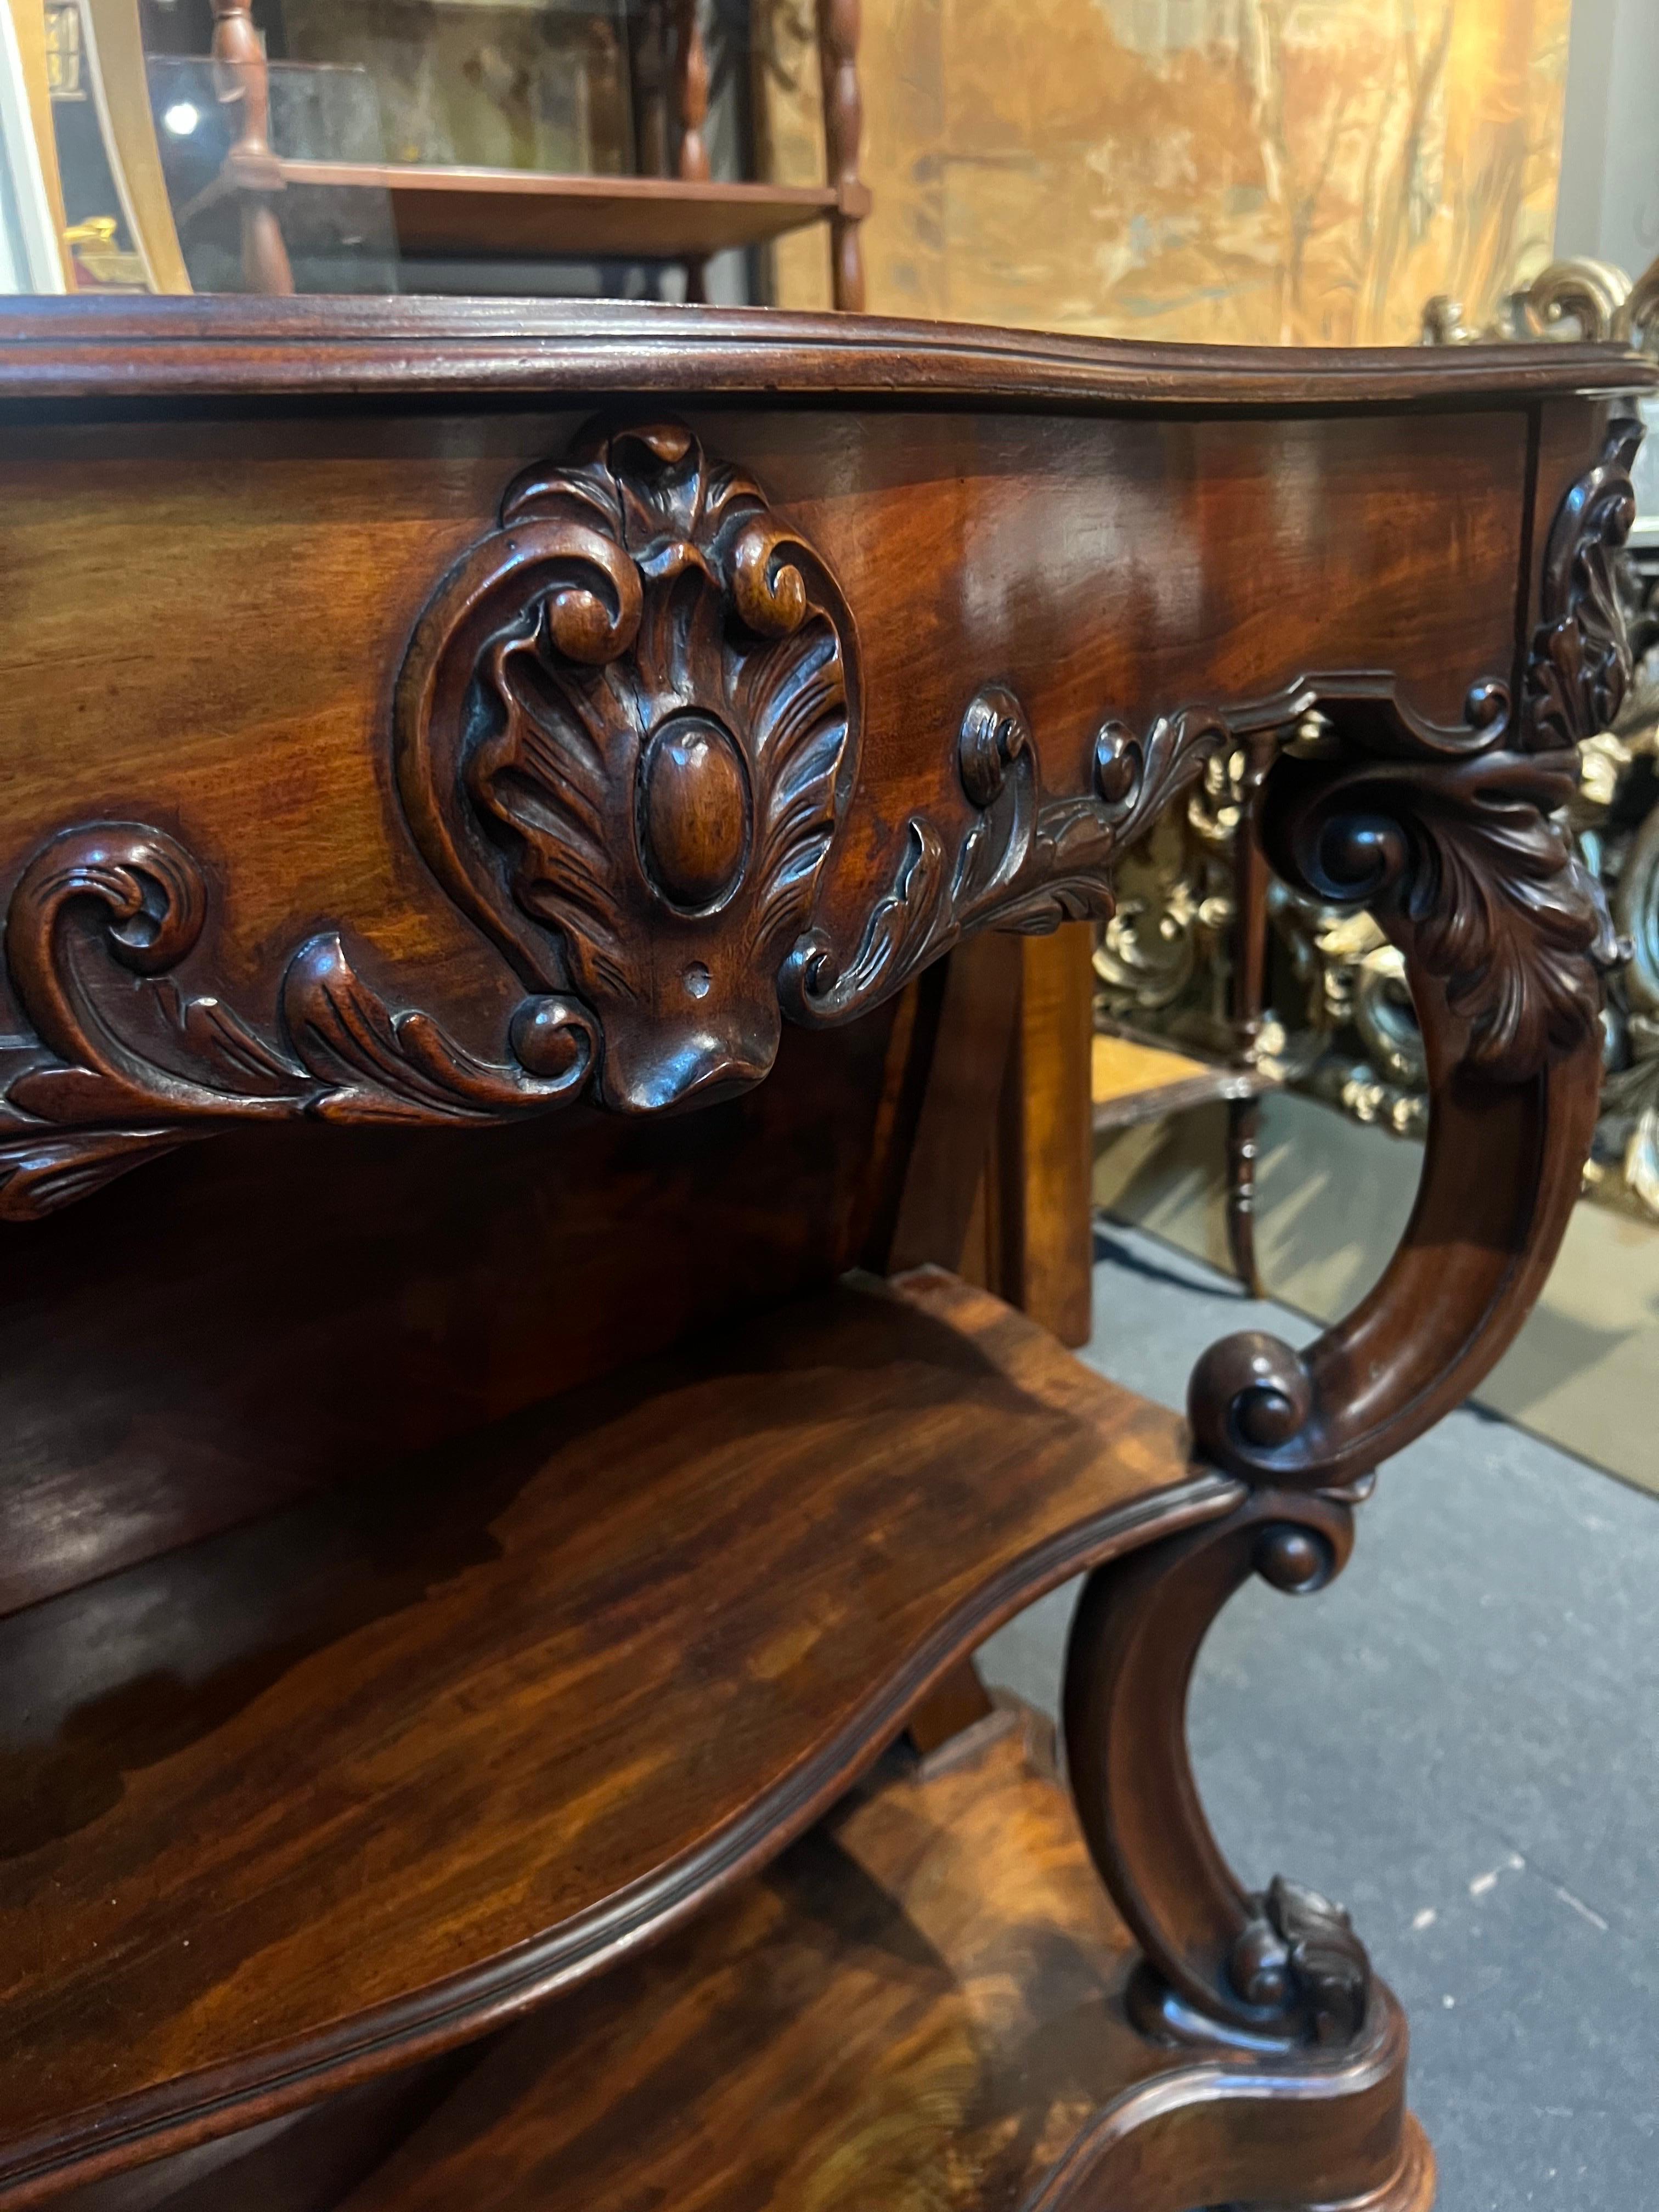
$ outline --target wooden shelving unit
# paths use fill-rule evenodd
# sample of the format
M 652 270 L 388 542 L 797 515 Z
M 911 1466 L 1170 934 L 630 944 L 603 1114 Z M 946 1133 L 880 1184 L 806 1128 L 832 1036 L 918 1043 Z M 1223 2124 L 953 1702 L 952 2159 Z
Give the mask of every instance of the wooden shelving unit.
M 19 1689 L 0 1719 L 0 1748 L 14 1777 L 0 1832 L 7 1863 L 6 2057 L 0 2060 L 0 2205 L 82 2169 L 112 2141 L 161 2151 L 430 2054 L 603 1967 L 719 1891 L 830 1803 L 928 1686 L 1020 1604 L 1125 1545 L 1224 1512 L 1237 1486 L 1190 1468 L 1178 1419 L 1076 1366 L 1044 1331 L 986 1294 L 927 1269 L 891 1292 L 842 1287 L 503 1424 L 387 1480 L 356 1483 L 0 1620 L 0 1672 Z
M 268 293 L 292 292 L 295 280 L 282 226 L 288 197 L 323 191 L 386 195 L 400 252 L 409 256 L 589 258 L 684 264 L 689 300 L 702 301 L 706 260 L 725 249 L 754 247 L 820 221 L 830 225 L 834 306 L 860 312 L 866 298 L 859 228 L 871 204 L 857 171 L 862 117 L 856 66 L 858 11 L 854 0 L 817 0 L 828 177 L 823 187 L 713 179 L 706 133 L 711 74 L 697 9 L 688 0 L 672 0 L 673 173 L 626 176 L 553 175 L 527 171 L 282 159 L 270 145 L 268 62 L 247 0 L 214 0 L 213 56 L 222 83 L 240 86 L 239 134 L 217 180 L 179 216 L 182 227 L 215 202 L 233 195 L 241 205 L 242 260 L 250 289 Z M 668 117 L 660 112 L 657 164 L 667 168 Z
M 343 2142 L 325 2113 L 302 2116 L 277 2153 L 313 2182 L 304 2202 L 365 2212 L 624 2212 L 643 2205 L 812 2207 L 814 2212 L 1001 2212 L 1068 2203 L 1175 2207 L 1178 2184 L 1148 2157 L 1147 2131 L 1187 2145 L 1184 2181 L 1257 2203 L 1286 2186 L 1334 2212 L 1429 2212 L 1434 2159 L 1414 2122 L 1393 2112 L 1404 2023 L 1385 1990 L 1356 2049 L 1250 2063 L 1151 2040 L 1133 2025 L 1137 1951 L 1092 1868 L 1045 1722 L 1012 1702 L 931 1761 L 896 1747 L 820 1827 L 666 1942 L 492 2039 L 376 2091 L 373 2119 Z M 293 2203 L 270 2148 L 256 2136 L 190 2192 L 188 2204 Z M 1282 2069 L 1294 2073 L 1297 2094 L 1274 2112 L 1272 2160 L 1243 2148 L 1229 2125 Z M 1378 2173 L 1376 2140 L 1399 2140 L 1391 2172 Z
M 835 215 L 841 202 L 833 189 L 626 176 L 551 176 L 516 171 L 284 161 L 276 165 L 286 193 L 323 191 L 384 194 L 390 202 L 398 247 L 405 254 L 624 258 L 696 262 L 726 249 L 754 246 Z

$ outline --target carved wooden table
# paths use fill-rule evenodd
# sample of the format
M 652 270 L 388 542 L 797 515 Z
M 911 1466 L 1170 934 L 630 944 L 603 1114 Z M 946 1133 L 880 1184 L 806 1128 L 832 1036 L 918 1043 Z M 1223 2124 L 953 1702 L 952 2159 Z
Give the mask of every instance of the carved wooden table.
M 1254 356 L 739 313 L 483 304 L 193 301 L 22 307 L 0 325 L 0 859 L 6 905 L 0 1124 L 4 1298 L 0 2203 L 562 2206 L 1183 2206 L 1230 2201 L 1425 2207 L 1433 2164 L 1404 2106 L 1405 2027 L 1341 1911 L 1285 1880 L 1247 1890 L 1211 1841 L 1184 1757 L 1183 1698 L 1206 1626 L 1247 1577 L 1311 1592 L 1340 1569 L 1373 1469 L 1465 1394 L 1515 1333 L 1562 1234 L 1595 1114 L 1604 920 L 1556 824 L 1578 740 L 1611 719 L 1628 668 L 1607 563 L 1631 516 L 1625 395 L 1651 373 L 1615 349 Z M 1304 1352 L 1246 1334 L 1206 1355 L 1184 1424 L 1093 1376 L 1024 1318 L 950 1277 L 988 1129 L 1010 931 L 1109 910 L 1113 858 L 1230 738 L 1272 732 L 1262 835 L 1279 872 L 1328 899 L 1369 903 L 1407 955 L 1433 1067 L 1434 1119 L 1418 1211 L 1378 1290 Z M 1073 1816 L 1035 1742 L 920 1776 L 885 1753 L 911 1708 L 1001 1619 L 1085 1566 L 1064 1717 Z

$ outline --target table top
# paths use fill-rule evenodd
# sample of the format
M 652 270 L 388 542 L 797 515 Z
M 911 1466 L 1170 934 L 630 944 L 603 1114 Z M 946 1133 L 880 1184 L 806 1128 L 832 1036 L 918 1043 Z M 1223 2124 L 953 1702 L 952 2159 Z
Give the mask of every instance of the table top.
M 281 392 L 489 390 L 585 393 L 607 390 L 1028 404 L 1044 410 L 1183 409 L 1317 411 L 1335 408 L 1465 406 L 1560 395 L 1635 392 L 1659 386 L 1659 364 L 1619 344 L 1498 343 L 1454 348 L 1282 349 L 1165 344 L 866 316 L 793 313 L 763 308 L 538 300 L 226 295 L 148 299 L 79 297 L 0 302 L 0 397 L 20 398 Z

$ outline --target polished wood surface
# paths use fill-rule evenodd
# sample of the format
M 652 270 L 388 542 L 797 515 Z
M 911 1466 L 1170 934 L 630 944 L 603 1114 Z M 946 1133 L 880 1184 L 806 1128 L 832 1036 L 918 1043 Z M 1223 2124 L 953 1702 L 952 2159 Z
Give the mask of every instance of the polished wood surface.
M 522 171 L 419 167 L 408 165 L 289 160 L 276 165 L 287 193 L 363 194 L 388 200 L 399 250 L 406 254 L 497 255 L 699 260 L 716 252 L 761 244 L 830 216 L 839 204 L 833 188 L 652 177 L 541 175 Z
M 1092 1040 L 1091 1073 L 1093 1129 L 1097 1138 L 1196 1105 L 1251 1097 L 1273 1086 L 1272 1079 L 1259 1072 L 1196 1059 L 1180 1051 L 1115 1031 L 1097 1031 Z
M 1265 2197 L 1379 2212 L 1428 2212 L 1433 2163 L 1413 2127 L 1397 2137 L 1404 2033 L 1385 1993 L 1363 2051 L 1334 2067 L 1304 2057 L 1286 2069 L 1296 2101 L 1272 2101 L 1273 2065 L 1236 2057 L 1226 2069 L 1224 2105 L 1208 2105 L 1206 2061 L 1143 2039 L 1125 2009 L 1135 1950 L 1095 1883 L 1040 1723 L 1022 1714 L 976 1755 L 920 1776 L 897 1758 L 762 1879 L 663 1950 L 509 2036 L 346 2204 L 345 2212 L 612 2212 L 660 2199 L 697 2208 L 813 2207 L 815 2212 L 995 2212 L 1061 2203 L 1188 2212 L 1194 2202 Z M 1150 2142 L 1133 2124 L 1156 2106 L 1164 2115 Z
M 361 1131 L 344 1153 L 328 1128 L 242 1133 L 146 1169 L 96 1200 L 103 1217 L 90 1243 L 74 1224 L 15 1228 L 29 1261 L 0 1273 L 8 1358 L 0 1367 L 7 1476 L 0 1489 L 0 1609 L 10 1610 L 263 1513 L 334 1481 L 371 1475 L 658 1349 L 769 1296 L 792 1296 L 866 1259 L 883 1265 L 903 1165 L 900 1092 L 918 1080 L 903 1006 L 830 1037 L 791 1031 L 769 1082 L 746 1097 L 645 1129 L 578 1107 L 552 1146 L 539 1122 L 500 1130 Z
M 1001 1294 L 1072 1347 L 1087 1343 L 1091 1329 L 1092 1227 L 1091 1224 L 1092 1133 L 1090 1111 L 1093 926 L 1078 922 L 1047 938 L 1027 939 L 1024 950 L 1020 1018 L 998 1133 L 1000 1156 L 994 1166 L 996 1285 Z
M 853 402 L 902 393 L 911 398 L 1015 401 L 1024 410 L 1131 404 L 1183 416 L 1225 407 L 1320 414 L 1351 406 L 1438 410 L 1632 393 L 1659 385 L 1656 367 L 1618 345 L 1509 344 L 1446 349 L 1243 348 L 1134 343 L 864 315 L 856 319 L 756 309 L 597 301 L 345 297 L 167 301 L 18 299 L 0 303 L 0 395 L 49 397 L 185 392 L 514 391 L 544 394 L 819 393 Z M 1550 413 L 1559 466 L 1581 464 L 1586 449 L 1569 399 Z M 1430 459 L 1419 492 L 1433 481 Z
M 939 1272 L 900 1279 L 900 1297 L 848 1288 L 695 1344 L 671 1361 L 529 1412 L 442 1455 L 25 1611 L 0 1629 L 0 1669 L 31 1691 L 8 1711 L 4 2001 L 11 2027 L 0 2173 L 13 2185 L 131 2129 L 172 2141 L 246 2108 L 271 2109 L 477 2030 L 667 1924 L 823 1808 L 935 1677 L 1022 1603 L 1121 1545 L 1226 1509 L 1236 1486 L 1188 1470 L 1180 1423 L 1067 1361 L 1042 1330 Z
M 1248 1889 L 1210 1838 L 1184 1757 L 1185 1680 L 1207 1622 L 1247 1577 L 1310 1591 L 1340 1566 L 1372 1470 L 1475 1382 L 1518 1328 L 1560 1236 L 1595 1111 L 1604 924 L 1559 823 L 1578 742 L 1615 713 L 1631 661 L 1607 565 L 1630 525 L 1634 429 L 1609 398 L 1655 378 L 1613 349 L 1504 349 L 1433 358 L 1212 355 L 721 311 L 186 301 L 0 314 L 0 1236 L 9 1241 L 3 1393 L 8 1766 L 6 2202 L 38 2202 L 95 2177 L 127 2207 L 209 2188 L 211 2142 L 281 2124 L 257 2146 L 280 2212 L 322 2212 L 301 2167 L 348 2185 L 392 2109 L 325 2102 L 482 2036 L 651 1939 L 770 1860 L 862 1771 L 997 1620 L 1072 1571 L 1097 1569 L 1068 1672 L 1069 1756 L 1090 1851 L 1143 1955 L 1128 1988 L 1156 2088 L 1082 2121 L 1024 2212 L 1151 2191 L 1151 2206 L 1242 2196 L 1421 2207 L 1428 2173 L 1402 2116 L 1403 2030 L 1344 1913 L 1285 1878 Z M 1224 745 L 1261 747 L 1263 848 L 1288 882 L 1375 914 L 1403 952 L 1431 1051 L 1433 1125 L 1417 1215 L 1376 1291 L 1301 1352 L 1249 1332 L 1205 1355 L 1183 1425 L 1106 1388 L 1030 1321 L 939 1274 L 848 1279 L 964 1254 L 1010 1068 L 1080 994 L 1027 988 L 1110 910 L 1115 860 Z M 1079 1024 L 1075 1163 L 1088 1136 Z

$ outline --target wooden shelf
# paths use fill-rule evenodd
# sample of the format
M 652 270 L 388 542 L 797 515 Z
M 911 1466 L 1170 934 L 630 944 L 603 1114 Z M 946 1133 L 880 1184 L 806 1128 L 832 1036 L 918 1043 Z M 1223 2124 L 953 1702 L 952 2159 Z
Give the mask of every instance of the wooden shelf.
M 304 2104 L 334 2086 L 452 2045 L 608 1963 L 726 1886 L 817 1815 L 896 1732 L 909 1705 L 1002 1618 L 1090 1561 L 1230 1509 L 1239 1486 L 1188 1468 L 1180 1422 L 1094 1376 L 999 1301 L 928 1269 L 888 1290 L 851 1283 L 508 1421 L 455 1449 L 93 1583 L 0 1622 L 5 1898 L 0 1924 L 0 2201 Z
M 895 1753 L 866 1786 L 758 1881 L 648 1957 L 545 2012 L 497 2044 L 340 2209 L 355 2212 L 623 2212 L 647 2203 L 772 2207 L 778 2212 L 1012 2212 L 1013 2207 L 1173 2206 L 1164 2160 L 1185 2129 L 1186 2174 L 1216 2200 L 1303 2185 L 1297 2201 L 1364 2198 L 1375 2212 L 1428 2212 L 1433 2160 L 1408 2122 L 1405 2165 L 1376 2197 L 1363 2143 L 1333 2159 L 1332 2104 L 1349 2100 L 1351 2132 L 1378 2105 L 1378 2055 L 1403 2031 L 1385 1996 L 1373 2038 L 1340 2063 L 1310 2052 L 1264 2068 L 1302 2075 L 1302 2098 L 1251 2112 L 1249 2065 L 1212 2059 L 1144 2040 L 1125 2012 L 1134 1952 L 1089 1862 L 1042 1724 L 1017 1708 L 952 1765 L 917 1770 Z M 1272 2166 L 1250 2137 L 1266 2116 Z
M 408 253 L 679 260 L 703 258 L 723 249 L 757 245 L 828 217 L 839 204 L 835 189 L 626 176 L 554 176 L 521 171 L 286 161 L 278 165 L 288 190 L 375 192 L 389 197 L 400 251 Z
M 1097 1137 L 1201 1104 L 1249 1098 L 1280 1087 L 1276 1078 L 1261 1071 L 1203 1060 L 1119 1032 L 1097 1032 L 1092 1041 L 1091 1093 L 1094 1132 Z

